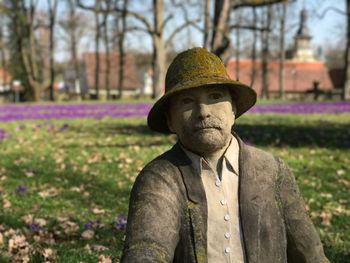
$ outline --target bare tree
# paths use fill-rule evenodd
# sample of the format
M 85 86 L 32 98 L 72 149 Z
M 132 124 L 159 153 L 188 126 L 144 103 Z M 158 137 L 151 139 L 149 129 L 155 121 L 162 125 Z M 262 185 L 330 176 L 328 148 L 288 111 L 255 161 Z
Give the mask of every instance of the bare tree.
M 216 0 L 215 3 L 215 7 L 213 21 L 213 30 L 211 42 L 211 51 L 217 55 L 221 57 L 230 44 L 230 40 L 229 35 L 231 29 L 239 27 L 237 25 L 233 25 L 235 26 L 229 25 L 230 21 L 230 17 L 231 11 L 239 8 L 246 7 L 258 7 L 262 6 L 271 5 L 282 1 L 284 0 Z M 251 26 L 245 27 L 244 25 L 245 30 L 251 28 Z
M 345 64 L 345 81 L 344 85 L 343 94 L 342 96 L 344 100 L 350 100 L 350 0 L 346 0 L 346 10 L 347 22 L 346 45 Z
M 110 70 L 111 66 L 110 55 L 110 48 L 108 28 L 108 17 L 110 13 L 111 12 L 103 12 L 102 24 L 101 25 L 103 29 L 103 36 L 105 48 L 105 83 L 104 83 L 107 94 L 107 99 L 110 99 L 110 80 L 109 82 L 110 76 Z M 111 0 L 104 0 L 105 7 L 108 11 L 110 9 L 112 2 Z
M 119 68 L 118 89 L 119 93 L 118 91 L 119 98 L 122 98 L 123 85 L 124 79 L 124 75 L 125 55 L 124 44 L 126 32 L 127 30 L 127 20 L 126 22 L 127 16 L 128 4 L 128 0 L 124 0 L 122 9 L 121 14 L 121 25 L 118 31 L 118 39 L 119 59 Z
M 99 82 L 100 64 L 100 54 L 99 52 L 101 32 L 100 17 L 99 18 L 100 13 L 99 11 L 101 7 L 101 0 L 95 0 L 95 5 L 93 10 L 94 14 L 95 22 L 95 67 L 94 82 L 95 94 L 97 101 L 99 98 Z
M 24 0 L 13 1 L 7 0 L 3 4 L 3 9 L 9 20 L 9 26 L 11 58 L 10 60 L 11 64 L 11 72 L 14 77 L 22 81 L 22 85 L 24 86 L 25 90 L 24 89 L 26 99 L 31 100 L 39 101 L 41 97 L 42 87 L 42 71 L 41 60 L 39 54 L 38 42 L 34 33 L 35 29 L 39 26 L 35 23 L 36 11 L 38 1 L 30 0 L 29 2 Z
M 63 30 L 64 34 L 62 34 L 62 39 L 65 40 L 68 46 L 70 57 L 69 61 L 70 67 L 73 71 L 74 79 L 74 85 L 76 85 L 79 80 L 80 76 L 80 65 L 78 55 L 78 48 L 82 38 L 87 32 L 87 18 L 76 10 L 76 0 L 66 0 L 67 6 L 67 11 L 68 15 L 64 17 L 59 21 L 60 26 Z M 85 93 L 80 89 L 80 95 L 82 99 L 85 99 Z
M 285 22 L 287 5 L 284 1 L 281 5 L 281 7 L 280 24 L 280 34 L 279 55 L 279 66 L 280 64 L 279 71 L 279 87 L 280 99 L 284 99 L 285 97 Z
M 203 47 L 209 49 L 210 45 L 209 41 L 209 37 L 211 25 L 210 17 L 211 1 L 209 0 L 205 0 L 204 7 L 204 22 L 203 39 Z
M 153 97 L 160 97 L 162 93 L 164 84 L 166 61 L 166 48 L 177 33 L 189 26 L 195 26 L 199 19 L 189 20 L 177 27 L 171 32 L 169 38 L 165 41 L 164 33 L 167 23 L 173 18 L 172 14 L 164 18 L 164 0 L 153 0 L 152 2 L 153 22 L 149 21 L 147 16 L 131 10 L 121 8 L 117 6 L 114 6 L 112 11 L 119 13 L 119 14 L 125 12 L 125 15 L 133 18 L 140 22 L 143 26 L 132 26 L 127 28 L 126 31 L 130 31 L 139 30 L 148 33 L 152 39 L 153 49 L 153 60 L 152 64 L 153 68 L 153 88 L 154 92 Z M 78 5 L 83 8 L 92 10 L 92 8 L 85 5 L 79 0 L 78 1 Z M 171 1 L 175 4 L 183 7 L 183 3 L 179 3 L 175 1 Z M 108 11 L 100 8 L 99 12 L 104 12 Z
M 268 86 L 269 88 L 268 75 L 268 69 L 269 49 L 269 30 L 271 26 L 271 21 L 272 11 L 271 6 L 268 6 L 266 12 L 266 25 L 265 25 L 268 30 L 266 30 L 261 34 L 262 38 L 261 37 L 262 43 L 262 90 L 261 97 L 264 98 L 269 98 L 269 91 Z
M 345 13 L 339 9 L 335 7 L 329 7 L 324 10 L 321 14 L 318 14 L 316 10 L 315 12 L 316 16 L 320 19 L 323 19 L 328 12 L 332 11 L 342 15 L 345 15 L 347 19 L 346 41 L 345 54 L 345 59 L 344 57 L 345 65 L 344 69 L 345 73 L 345 81 L 342 94 L 342 99 L 345 100 L 350 100 L 350 0 L 346 0 L 346 8 Z
M 8 84 L 7 74 L 7 61 L 6 54 L 7 52 L 5 34 L 5 24 L 4 17 L 1 17 L 0 20 L 0 57 L 1 55 L 0 63 L 4 73 L 3 75 L 2 84 L 4 86 Z
M 241 14 L 237 14 L 237 23 L 238 25 L 236 29 L 236 44 L 235 48 L 236 66 L 236 79 L 239 80 L 240 76 L 240 29 L 239 25 L 241 24 L 241 20 L 242 20 Z
M 231 7 L 232 7 L 232 1 L 228 0 L 216 0 L 215 5 L 213 21 L 213 30 L 211 44 L 211 51 L 220 57 L 230 44 L 230 40 L 228 36 L 229 33 L 228 30 Z
M 50 94 L 49 97 L 51 101 L 55 101 L 54 94 L 54 84 L 55 78 L 54 57 L 54 50 L 55 46 L 54 35 L 54 30 L 56 22 L 56 17 L 58 1 L 56 0 L 48 0 L 49 21 L 49 25 L 48 25 L 50 37 L 49 38 L 49 46 L 50 66 L 50 77 L 49 90 Z
M 251 81 L 250 86 L 253 86 L 255 81 L 256 75 L 256 62 L 257 44 L 257 30 L 252 30 L 253 32 L 253 37 L 252 54 L 251 53 L 252 61 L 252 66 L 251 77 Z M 253 19 L 253 26 L 256 27 L 257 25 L 257 16 L 256 7 L 252 7 Z

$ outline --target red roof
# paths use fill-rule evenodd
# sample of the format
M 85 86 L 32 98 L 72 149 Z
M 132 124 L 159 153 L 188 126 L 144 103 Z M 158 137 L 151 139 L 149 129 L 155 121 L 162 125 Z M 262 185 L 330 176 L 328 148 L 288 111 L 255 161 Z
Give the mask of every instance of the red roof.
M 135 63 L 135 57 L 131 54 L 127 54 L 125 57 L 123 89 L 136 89 L 141 87 L 141 81 L 137 73 Z M 94 87 L 95 83 L 95 52 L 85 52 L 83 55 L 83 61 L 87 78 L 88 84 L 90 88 Z M 109 81 L 111 89 L 118 89 L 119 71 L 119 54 L 115 52 L 111 52 L 109 56 L 110 60 L 110 70 Z M 99 74 L 99 89 L 105 89 L 106 67 L 106 61 L 107 57 L 105 53 L 100 53 L 99 56 L 100 67 Z
M 0 84 L 4 84 L 3 83 L 7 84 L 11 82 L 12 80 L 12 76 L 5 70 L 1 68 L 0 69 Z
M 328 90 L 334 88 L 327 69 L 324 63 L 315 61 L 316 62 L 299 62 L 291 60 L 285 60 L 285 92 L 294 93 L 301 93 L 313 88 L 313 82 L 320 82 L 320 90 Z M 229 76 L 233 79 L 238 79 L 243 83 L 250 85 L 251 81 L 252 67 L 252 60 L 248 59 L 241 59 L 239 62 L 239 78 L 236 77 L 236 63 L 235 59 L 230 59 L 227 64 L 227 69 Z M 273 93 L 279 92 L 279 60 L 270 60 L 268 63 L 268 71 L 269 91 Z M 261 60 L 256 60 L 255 64 L 256 66 L 256 76 L 253 84 L 253 88 L 260 96 L 262 88 L 262 65 Z

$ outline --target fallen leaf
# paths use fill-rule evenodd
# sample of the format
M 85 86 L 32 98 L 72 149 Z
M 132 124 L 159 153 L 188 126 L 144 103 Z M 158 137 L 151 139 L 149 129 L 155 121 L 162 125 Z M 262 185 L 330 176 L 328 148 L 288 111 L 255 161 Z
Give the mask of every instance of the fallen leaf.
M 104 214 L 105 212 L 105 210 L 103 209 L 96 208 L 92 208 L 91 210 L 93 214 L 98 215 Z
M 108 248 L 102 245 L 91 245 L 91 250 L 94 251 L 99 252 L 103 251 L 108 250 Z
M 11 202 L 9 200 L 5 199 L 3 201 L 3 208 L 6 209 L 7 209 L 11 207 Z
M 45 219 L 40 218 L 36 218 L 35 217 L 34 222 L 40 226 L 41 227 L 46 226 L 47 223 Z
M 90 230 L 87 230 L 83 231 L 81 235 L 83 239 L 89 240 L 93 238 L 95 233 L 94 231 L 89 229 Z
M 32 224 L 33 220 L 33 215 L 31 214 L 27 214 L 29 215 L 22 216 L 21 218 L 24 222 L 27 226 L 28 225 Z
M 46 261 L 47 260 L 53 259 L 54 255 L 54 253 L 52 249 L 48 248 L 46 248 L 42 253 L 42 254 Z
M 339 175 L 340 176 L 345 174 L 345 170 L 341 169 L 337 170 L 337 175 Z
M 110 257 L 111 256 L 105 255 L 100 255 L 98 261 L 99 259 L 98 263 L 112 263 L 112 261 Z
M 40 192 L 38 193 L 40 197 L 41 196 L 43 198 L 51 197 L 55 196 L 59 194 L 59 190 L 57 188 L 53 187 L 52 187 L 48 189 Z
M 0 233 L 0 247 L 2 247 L 4 243 L 4 238 L 2 233 Z
M 321 216 L 322 220 L 322 224 L 327 226 L 331 225 L 331 222 L 332 214 L 328 212 L 323 211 L 320 216 Z

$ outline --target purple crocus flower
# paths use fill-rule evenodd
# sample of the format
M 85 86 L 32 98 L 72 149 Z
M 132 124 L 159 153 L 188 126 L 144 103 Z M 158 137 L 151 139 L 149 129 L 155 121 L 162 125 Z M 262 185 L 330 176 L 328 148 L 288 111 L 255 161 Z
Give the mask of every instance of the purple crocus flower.
M 102 119 L 106 117 L 117 118 L 123 118 L 146 117 L 152 106 L 151 104 L 139 103 L 99 103 L 97 104 L 85 103 L 67 105 L 63 104 L 52 105 L 48 104 L 32 105 L 22 105 L 12 104 L 0 105 L 0 122 L 31 120 L 71 119 L 84 119 L 88 118 L 93 119 Z M 350 102 L 316 102 L 312 103 L 304 102 L 297 103 L 265 104 L 263 105 L 259 104 L 253 107 L 249 112 L 253 113 L 262 114 L 270 113 L 277 114 L 327 114 L 350 113 Z M 68 124 L 65 124 L 60 128 L 64 130 L 68 128 Z
M 87 230 L 89 230 L 93 228 L 94 224 L 94 222 L 90 220 L 84 225 L 84 229 Z
M 16 130 L 23 130 L 27 127 L 26 126 L 22 124 L 18 126 L 17 125 Z
M 39 232 L 41 229 L 40 225 L 36 223 L 32 223 L 30 226 L 30 229 L 34 232 Z
M 127 217 L 125 215 L 121 214 L 116 218 L 116 222 L 117 221 L 115 225 L 115 226 L 117 230 L 121 231 L 125 229 L 127 222 Z
M 8 136 L 5 130 L 0 128 L 0 141 L 1 141 L 7 138 Z
M 28 187 L 23 185 L 20 185 L 16 187 L 16 192 L 18 195 L 22 195 L 26 194 L 26 193 L 28 189 Z
M 60 127 L 59 132 L 63 132 L 65 130 L 69 128 L 69 124 L 65 123 L 66 124 L 63 124 L 61 128 Z

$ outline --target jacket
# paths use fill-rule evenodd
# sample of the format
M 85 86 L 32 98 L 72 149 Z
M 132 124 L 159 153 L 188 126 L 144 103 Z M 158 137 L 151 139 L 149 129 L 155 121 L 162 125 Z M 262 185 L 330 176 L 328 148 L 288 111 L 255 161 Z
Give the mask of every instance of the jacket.
M 207 262 L 207 202 L 201 178 L 197 175 L 192 167 L 191 162 L 178 144 L 149 163 L 140 173 L 135 182 L 131 193 L 125 243 L 121 262 L 125 263 L 150 262 L 203 263 Z M 245 263 L 318 263 L 329 262 L 324 255 L 323 248 L 319 237 L 307 213 L 292 172 L 281 159 L 254 147 L 246 145 L 237 137 L 240 146 L 239 155 L 239 209 L 245 257 Z

